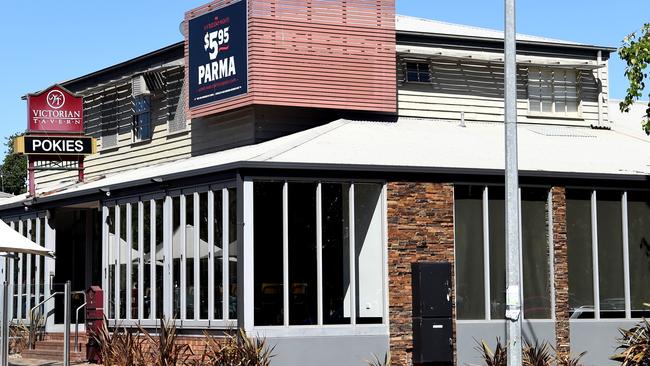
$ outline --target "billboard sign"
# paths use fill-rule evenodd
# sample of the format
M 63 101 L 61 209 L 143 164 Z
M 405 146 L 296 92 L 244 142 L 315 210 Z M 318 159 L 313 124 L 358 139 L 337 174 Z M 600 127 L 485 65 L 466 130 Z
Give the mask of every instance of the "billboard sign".
M 248 90 L 247 43 L 247 16 L 246 1 L 241 0 L 225 7 L 217 9 L 190 20 L 188 25 L 189 31 L 188 39 L 189 57 L 188 73 L 189 83 L 189 107 L 193 108 L 246 94 Z
M 59 85 L 55 85 L 39 93 L 27 95 L 28 107 L 28 132 L 44 132 L 67 133 L 83 133 L 83 98 L 75 95 Z

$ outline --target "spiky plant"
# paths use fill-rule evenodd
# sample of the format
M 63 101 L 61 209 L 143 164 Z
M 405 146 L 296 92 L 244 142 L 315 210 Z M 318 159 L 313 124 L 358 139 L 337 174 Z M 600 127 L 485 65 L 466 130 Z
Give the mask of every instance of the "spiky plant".
M 160 320 L 160 330 L 157 336 L 154 336 L 141 327 L 139 327 L 144 339 L 149 343 L 149 363 L 146 365 L 163 366 L 187 365 L 192 355 L 192 350 L 188 344 L 179 344 L 177 340 L 177 331 L 174 319 L 167 321 L 162 317 Z
M 553 356 L 552 349 L 548 343 L 549 342 L 544 341 L 540 343 L 537 340 L 534 344 L 526 340 L 524 345 L 523 352 L 522 362 L 523 366 L 552 366 L 555 357 Z
M 619 362 L 620 362 L 622 366 L 645 366 L 650 365 L 650 324 L 645 319 L 626 331 L 625 329 L 619 329 L 621 336 L 618 340 L 619 344 L 617 350 L 621 351 L 610 358 L 613 360 Z
M 373 360 L 366 361 L 368 365 L 369 366 L 391 366 L 392 364 L 391 359 L 390 352 L 386 352 L 383 358 L 383 361 L 378 355 L 374 354 L 373 355 Z
M 205 347 L 203 353 L 199 359 L 193 362 L 193 366 L 269 366 L 273 353 L 274 347 L 270 347 L 265 339 L 255 339 L 247 335 L 244 331 L 240 329 L 236 332 L 230 331 L 225 333 L 225 337 L 217 337 L 212 335 L 207 332 L 204 332 Z
M 576 355 L 578 356 L 572 355 L 561 355 L 557 354 L 556 357 L 556 366 L 583 366 L 583 363 L 580 362 L 581 358 L 587 353 L 586 351 Z
M 501 343 L 501 340 L 497 337 L 496 341 L 497 341 L 494 352 L 491 350 L 485 341 L 477 342 L 477 346 L 475 348 L 480 354 L 485 366 L 507 366 L 507 347 Z

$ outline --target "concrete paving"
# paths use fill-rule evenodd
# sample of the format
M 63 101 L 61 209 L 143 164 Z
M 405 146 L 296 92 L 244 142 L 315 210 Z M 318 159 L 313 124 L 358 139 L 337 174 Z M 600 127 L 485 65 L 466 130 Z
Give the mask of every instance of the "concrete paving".
M 8 362 L 10 366 L 63 366 L 63 362 L 61 361 L 33 360 L 35 359 L 23 359 L 19 357 L 15 356 L 10 356 Z M 72 362 L 69 364 L 78 366 L 87 365 L 91 365 L 91 364 L 83 362 L 82 363 L 76 362 Z

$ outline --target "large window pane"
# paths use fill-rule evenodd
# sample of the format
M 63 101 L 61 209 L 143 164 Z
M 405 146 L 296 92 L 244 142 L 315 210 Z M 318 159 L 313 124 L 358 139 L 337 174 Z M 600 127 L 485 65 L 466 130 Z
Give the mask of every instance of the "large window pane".
M 594 299 L 593 290 L 592 240 L 591 207 L 591 191 L 567 190 L 567 230 L 569 297 L 570 312 L 572 318 L 593 318 Z
M 172 233 L 173 231 L 172 240 L 172 275 L 173 279 L 172 298 L 172 315 L 174 319 L 180 319 L 180 299 L 181 283 L 180 279 L 181 267 L 181 245 L 185 245 L 181 242 L 180 197 L 174 197 L 172 200 Z
M 482 201 L 483 187 L 461 186 L 455 186 L 454 190 L 455 204 L 455 242 L 457 295 L 456 300 L 458 319 L 485 319 L 485 312 L 484 268 L 483 231 L 483 214 Z
M 163 307 L 164 303 L 163 299 L 164 259 L 164 250 L 163 246 L 164 240 L 164 233 L 163 235 L 164 223 L 163 219 L 164 211 L 164 200 L 155 200 L 155 212 L 156 210 L 155 218 L 156 234 L 155 253 L 155 297 L 156 301 L 155 312 L 155 318 L 160 319 L 163 314 Z
M 632 317 L 637 318 L 650 316 L 650 309 L 643 304 L 650 302 L 650 195 L 646 192 L 628 193 L 628 225 L 630 284 L 630 288 Z
M 344 308 L 345 298 L 349 296 L 350 289 L 349 254 L 349 184 L 323 183 L 322 188 L 322 231 L 323 291 L 323 318 L 324 324 L 350 324 L 350 307 Z
M 152 294 L 151 268 L 155 268 L 155 263 L 152 263 L 151 256 L 152 251 L 151 238 L 151 231 L 155 229 L 151 225 L 151 205 L 149 200 L 143 202 L 143 231 L 142 235 L 143 241 L 142 245 L 143 255 L 143 282 L 142 286 L 143 290 L 143 312 L 142 314 L 144 319 L 149 319 L 152 313 L 151 310 L 152 300 L 151 296 Z
M 254 195 L 253 199 L 254 209 L 254 264 L 255 290 L 254 294 L 255 312 L 255 325 L 283 325 L 283 219 L 282 199 L 283 182 L 255 182 L 254 187 Z
M 309 325 L 316 324 L 317 320 L 316 313 L 317 309 L 316 298 L 317 294 L 316 253 L 316 183 L 288 183 L 288 224 L 289 254 L 289 325 Z
M 600 317 L 605 318 L 620 318 L 625 317 L 623 254 L 622 211 L 621 192 L 597 191 L 597 197 L 598 261 L 599 271 Z
M 119 319 L 126 319 L 126 297 L 130 291 L 128 291 L 126 285 L 127 273 L 126 268 L 127 264 L 127 254 L 130 249 L 127 244 L 127 226 L 128 222 L 126 205 L 120 205 L 120 225 L 119 232 L 120 230 L 119 241 L 119 288 L 115 291 L 118 291 L 120 295 L 119 308 L 119 314 L 116 314 Z
M 199 195 L 199 221 L 197 224 L 199 227 L 199 279 L 199 297 L 200 303 L 198 308 L 200 313 L 199 316 L 200 319 L 208 319 L 208 302 L 209 296 L 208 281 L 209 259 L 209 252 L 208 227 L 210 223 L 208 221 L 208 192 L 204 192 Z
M 238 233 L 237 229 L 237 193 L 235 188 L 228 188 L 229 204 L 229 215 L 228 213 L 229 221 L 229 257 L 227 261 L 229 269 L 229 318 L 233 320 L 237 318 L 237 267 L 237 256 L 238 244 L 237 237 Z
M 130 317 L 133 319 L 138 319 L 138 315 L 139 297 L 138 293 L 139 265 L 139 248 L 138 232 L 139 234 L 138 222 L 139 212 L 137 203 L 131 204 L 131 218 L 130 227 L 132 247 L 131 249 L 131 263 L 129 264 L 131 267 L 131 287 L 128 294 L 131 298 L 131 312 Z
M 505 214 L 504 191 L 502 187 L 488 187 L 489 240 L 490 287 L 490 310 L 492 319 L 505 319 L 506 264 L 505 241 Z
M 382 211 L 381 198 L 382 186 L 377 184 L 354 184 L 355 239 L 356 265 L 356 287 L 357 323 L 381 323 L 383 312 L 383 281 L 382 224 Z
M 115 229 L 115 207 L 109 207 L 109 214 L 107 218 L 108 232 L 108 267 L 108 278 L 106 291 L 106 295 L 108 299 L 108 319 L 115 319 L 114 286 L 115 280 L 116 246 L 117 239 Z
M 223 319 L 223 249 L 223 195 L 222 190 L 214 191 L 214 217 L 213 221 L 214 229 L 214 245 L 213 249 L 214 253 L 214 296 L 214 319 Z
M 548 191 L 543 189 L 523 189 L 521 199 L 522 219 L 522 241 L 523 293 L 524 317 L 528 319 L 551 319 L 550 265 L 549 260 L 548 215 L 547 207 Z
M 195 282 L 194 269 L 194 262 L 196 254 L 194 248 L 195 227 L 194 224 L 194 194 L 187 194 L 185 197 L 186 201 L 185 210 L 186 215 L 185 236 L 185 276 L 186 282 L 185 289 L 186 319 L 194 319 L 194 286 Z

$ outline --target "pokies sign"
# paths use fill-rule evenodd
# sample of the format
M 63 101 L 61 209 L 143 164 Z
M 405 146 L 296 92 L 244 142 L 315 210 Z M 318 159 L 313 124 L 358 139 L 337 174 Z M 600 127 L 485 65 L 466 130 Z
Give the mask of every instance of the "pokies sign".
M 246 0 L 241 0 L 224 7 L 210 12 L 189 20 L 189 33 L 188 38 L 189 46 L 189 64 L 188 68 L 189 88 L 189 107 L 192 108 L 246 94 L 248 90 L 247 49 L 247 21 Z
M 59 85 L 55 85 L 39 93 L 27 95 L 28 107 L 28 132 L 45 132 L 68 133 L 83 133 L 83 98 L 75 95 Z

